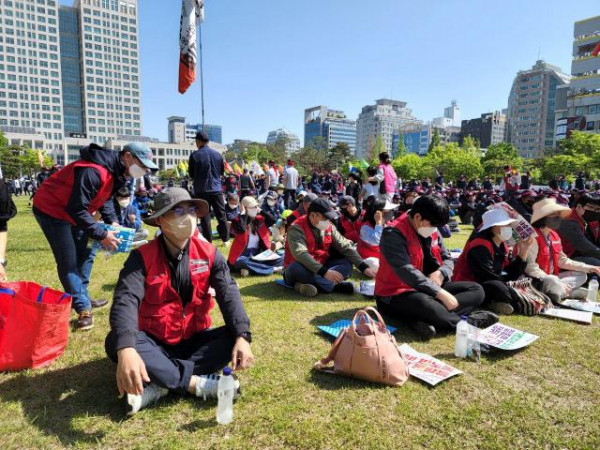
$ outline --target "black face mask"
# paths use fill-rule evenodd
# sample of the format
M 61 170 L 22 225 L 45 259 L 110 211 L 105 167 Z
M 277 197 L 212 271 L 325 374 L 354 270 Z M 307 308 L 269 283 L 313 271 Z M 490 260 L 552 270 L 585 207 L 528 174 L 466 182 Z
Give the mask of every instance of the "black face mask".
M 562 218 L 560 217 L 550 217 L 546 218 L 546 226 L 552 229 L 553 230 L 557 230 L 559 229 L 562 222 Z
M 583 215 L 583 219 L 588 223 L 598 221 L 600 220 L 600 213 L 588 210 L 585 210 Z

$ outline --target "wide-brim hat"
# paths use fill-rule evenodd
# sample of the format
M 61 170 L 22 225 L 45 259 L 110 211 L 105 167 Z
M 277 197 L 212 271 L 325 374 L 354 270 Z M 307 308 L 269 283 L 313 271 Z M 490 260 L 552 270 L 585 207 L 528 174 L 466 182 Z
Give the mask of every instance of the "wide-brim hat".
M 383 211 L 391 211 L 396 209 L 399 208 L 400 205 L 399 204 L 395 204 L 391 202 L 388 200 L 387 199 L 383 208 Z
M 167 213 L 181 203 L 186 202 L 193 203 L 198 209 L 198 217 L 200 218 L 206 216 L 209 212 L 209 205 L 205 200 L 199 199 L 192 199 L 188 191 L 182 188 L 173 187 L 159 192 L 154 198 L 154 204 L 156 212 L 150 216 L 144 219 L 144 221 L 147 225 L 157 227 L 156 220 L 157 219 Z
M 479 231 L 485 230 L 494 226 L 512 226 L 516 225 L 519 221 L 510 217 L 508 213 L 502 208 L 497 208 L 485 212 L 482 217 L 483 221 L 482 225 Z
M 559 205 L 554 198 L 546 198 L 533 204 L 533 212 L 531 220 L 531 223 L 535 223 L 537 221 L 554 213 L 559 212 L 563 218 L 569 215 L 572 210 L 566 206 Z

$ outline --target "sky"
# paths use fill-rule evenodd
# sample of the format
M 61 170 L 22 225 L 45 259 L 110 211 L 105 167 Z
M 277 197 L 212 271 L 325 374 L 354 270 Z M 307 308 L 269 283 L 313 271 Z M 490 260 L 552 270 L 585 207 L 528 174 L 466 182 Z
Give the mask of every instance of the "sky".
M 202 27 L 206 123 L 223 125 L 223 144 L 231 143 L 235 139 L 249 139 L 264 142 L 269 131 L 284 127 L 297 134 L 303 142 L 303 109 L 319 105 L 344 110 L 348 118 L 356 119 L 362 107 L 382 97 L 405 101 L 418 119 L 427 121 L 443 115 L 443 110 L 455 98 L 464 119 L 474 118 L 485 112 L 505 108 L 512 82 L 517 71 L 530 68 L 540 58 L 570 73 L 574 21 L 600 15 L 599 0 L 580 0 L 571 4 L 556 0 L 506 0 L 495 2 L 484 0 L 369 0 L 205 0 L 205 22 Z M 198 80 L 183 96 L 177 91 L 181 2 L 177 0 L 138 0 L 143 135 L 167 139 L 167 116 L 185 116 L 190 123 L 200 123 L 200 84 Z

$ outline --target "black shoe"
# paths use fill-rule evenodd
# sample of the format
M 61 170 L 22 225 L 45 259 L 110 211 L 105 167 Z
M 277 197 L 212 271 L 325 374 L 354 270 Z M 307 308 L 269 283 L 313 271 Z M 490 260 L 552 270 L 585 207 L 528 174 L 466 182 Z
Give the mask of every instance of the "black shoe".
M 498 322 L 499 322 L 499 317 L 495 314 L 491 312 L 487 311 L 479 311 L 470 314 L 467 320 L 467 322 L 471 325 L 481 329 L 484 329 Z
M 421 321 L 417 321 L 413 322 L 409 322 L 408 324 L 412 331 L 424 340 L 430 340 L 436 336 L 436 330 L 434 326 Z
M 342 282 L 335 285 L 333 292 L 349 295 L 351 295 L 355 293 L 355 287 L 353 283 L 351 282 Z
M 108 300 L 104 299 L 99 299 L 101 300 L 90 300 L 91 306 L 93 308 L 101 308 L 107 305 L 108 305 Z
M 92 329 L 94 325 L 93 316 L 92 311 L 83 311 L 79 313 L 78 318 L 75 324 L 75 330 L 86 331 Z

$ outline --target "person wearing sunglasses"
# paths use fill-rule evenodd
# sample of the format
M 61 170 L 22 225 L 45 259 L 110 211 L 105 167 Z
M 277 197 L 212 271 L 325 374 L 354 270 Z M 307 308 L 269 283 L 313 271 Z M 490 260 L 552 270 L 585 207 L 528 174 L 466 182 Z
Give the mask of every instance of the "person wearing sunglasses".
M 120 274 L 110 315 L 111 330 L 106 339 L 105 345 L 107 356 L 117 364 L 117 386 L 120 394 L 125 396 L 128 415 L 134 414 L 164 396 L 170 391 L 183 395 L 189 394 L 205 399 L 216 399 L 220 370 L 231 362 L 235 372 L 252 366 L 250 322 L 242 303 L 238 286 L 232 278 L 224 256 L 200 235 L 197 226 L 198 220 L 209 213 L 209 204 L 204 200 L 191 198 L 189 192 L 180 188 L 171 188 L 157 194 L 154 201 L 156 213 L 144 220 L 147 225 L 161 228 L 160 236 L 131 253 Z M 211 310 L 214 306 L 212 289 L 225 323 L 221 328 L 211 328 Z

